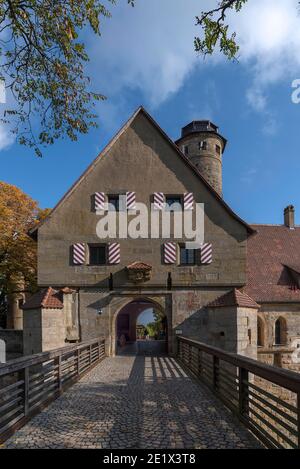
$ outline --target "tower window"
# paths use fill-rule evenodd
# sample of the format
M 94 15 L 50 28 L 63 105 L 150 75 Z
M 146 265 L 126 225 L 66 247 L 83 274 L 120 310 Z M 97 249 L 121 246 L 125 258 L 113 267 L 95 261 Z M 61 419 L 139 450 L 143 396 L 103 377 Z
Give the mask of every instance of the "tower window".
M 184 154 L 187 155 L 189 154 L 189 148 L 187 144 L 185 147 L 184 145 L 183 151 L 184 149 Z
M 221 147 L 218 145 L 216 145 L 216 152 L 219 154 L 221 154 Z
M 105 265 L 106 263 L 106 246 L 104 245 L 89 245 L 89 264 L 92 265 Z
M 206 141 L 203 141 L 199 142 L 199 150 L 207 150 L 207 143 Z
M 194 265 L 195 263 L 195 250 L 193 249 L 187 249 L 183 246 L 181 246 L 180 249 L 180 264 L 183 265 Z

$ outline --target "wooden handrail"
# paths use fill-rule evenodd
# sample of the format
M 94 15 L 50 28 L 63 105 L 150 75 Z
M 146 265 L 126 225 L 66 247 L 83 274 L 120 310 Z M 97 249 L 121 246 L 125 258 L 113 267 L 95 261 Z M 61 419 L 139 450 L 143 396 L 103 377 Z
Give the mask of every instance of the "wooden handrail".
M 224 403 L 258 438 L 266 446 L 272 448 L 300 448 L 300 377 L 298 373 L 264 364 L 253 359 L 229 352 L 186 337 L 179 336 L 177 353 L 179 361 L 198 378 L 202 380 Z
M 292 391 L 296 393 L 300 392 L 300 374 L 292 371 L 268 365 L 253 359 L 236 354 L 224 351 L 224 350 L 211 346 L 195 340 L 184 337 L 179 337 L 179 340 L 199 347 L 201 350 L 213 355 L 233 365 L 246 369 L 250 372 L 260 377 Z
M 11 434 L 22 426 L 36 414 L 60 395 L 100 361 L 105 358 L 105 339 L 94 339 L 85 342 L 13 360 L 6 364 L 0 364 L 0 443 L 6 440 Z
M 78 344 L 73 345 L 69 345 L 58 349 L 54 349 L 50 351 L 40 353 L 14 359 L 9 361 L 8 363 L 0 364 L 0 377 L 13 372 L 16 372 L 22 369 L 26 366 L 30 366 L 42 363 L 57 357 L 64 355 L 73 351 L 82 349 L 91 344 L 97 343 L 102 340 L 104 344 L 104 339 L 92 339 Z

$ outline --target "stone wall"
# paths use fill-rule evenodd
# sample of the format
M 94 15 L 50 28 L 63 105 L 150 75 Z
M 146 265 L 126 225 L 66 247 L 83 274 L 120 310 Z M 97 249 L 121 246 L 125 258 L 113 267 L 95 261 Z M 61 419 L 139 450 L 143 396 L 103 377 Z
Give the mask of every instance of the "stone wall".
M 222 153 L 224 144 L 222 138 L 217 136 L 216 134 L 201 132 L 201 134 L 192 134 L 180 139 L 179 145 L 181 150 L 185 153 L 184 147 L 188 146 L 188 153 L 186 155 L 190 160 L 199 170 L 202 175 L 219 194 L 222 195 Z M 207 146 L 205 150 L 199 148 L 199 142 L 206 141 Z M 220 146 L 221 152 L 219 155 L 216 150 L 216 145 Z
M 286 303 L 288 304 L 262 304 L 258 315 L 262 320 L 264 332 L 264 345 L 258 348 L 258 359 L 262 362 L 300 372 L 300 306 L 299 304 Z M 286 341 L 280 345 L 275 345 L 275 321 L 281 317 L 285 326 L 284 333 Z
M 56 286 L 97 287 L 103 290 L 108 288 L 109 274 L 113 274 L 114 288 L 132 288 L 125 267 L 135 261 L 142 261 L 153 265 L 152 277 L 142 288 L 166 288 L 168 273 L 172 274 L 173 288 L 192 288 L 196 286 L 204 286 L 216 288 L 240 286 L 246 284 L 246 249 L 247 231 L 245 226 L 232 216 L 171 146 L 144 116 L 140 115 L 110 148 L 103 157 L 92 165 L 82 181 L 78 183 L 51 215 L 49 219 L 39 228 L 38 245 L 38 281 L 40 286 Z M 121 194 L 127 191 L 135 191 L 136 201 L 145 203 L 150 208 L 154 192 L 160 192 L 171 195 L 182 195 L 187 192 L 193 192 L 196 202 L 205 204 L 205 241 L 213 243 L 213 263 L 209 265 L 198 265 L 191 267 L 163 264 L 163 249 L 164 239 L 116 239 L 121 245 L 121 264 L 113 266 L 93 266 L 88 264 L 81 266 L 72 265 L 72 245 L 77 242 L 94 243 L 101 242 L 96 234 L 96 228 L 99 218 L 93 209 L 93 194 L 99 191 L 109 194 Z
M 5 342 L 6 352 L 6 358 L 7 360 L 11 359 L 16 358 L 23 355 L 23 332 L 22 330 L 0 329 L 0 340 L 3 340 Z
M 63 310 L 59 309 L 47 309 L 39 308 L 41 309 L 29 310 L 24 311 L 24 354 L 29 355 L 62 347 L 66 345 L 66 336 L 65 319 Z

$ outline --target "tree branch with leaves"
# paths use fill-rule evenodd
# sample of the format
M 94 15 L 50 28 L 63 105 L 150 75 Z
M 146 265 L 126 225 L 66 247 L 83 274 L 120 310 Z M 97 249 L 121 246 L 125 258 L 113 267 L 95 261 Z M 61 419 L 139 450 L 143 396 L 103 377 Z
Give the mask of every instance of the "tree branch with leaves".
M 67 136 L 72 140 L 77 140 L 79 134 L 86 134 L 91 127 L 97 126 L 97 117 L 93 110 L 97 101 L 105 99 L 103 95 L 90 89 L 91 80 L 85 73 L 85 65 L 89 59 L 85 45 L 79 38 L 87 29 L 91 29 L 95 35 L 100 35 L 100 26 L 104 18 L 110 17 L 110 11 L 99 0 L 5 0 L 0 2 L 0 49 L 1 59 L 0 78 L 12 95 L 12 107 L 5 110 L 2 122 L 11 126 L 18 142 L 33 148 L 38 156 L 42 156 L 41 147 L 51 144 L 57 139 Z M 114 4 L 116 0 L 107 0 L 107 4 Z M 129 4 L 133 5 L 133 0 L 127 0 Z
M 235 59 L 239 49 L 236 39 L 236 32 L 230 33 L 229 30 L 229 26 L 226 20 L 228 13 L 233 10 L 238 13 L 248 0 L 223 0 L 218 2 L 216 7 L 210 10 L 201 13 L 201 15 L 196 17 L 196 24 L 200 26 L 203 30 L 203 34 L 202 37 L 196 37 L 194 41 L 195 50 L 205 55 L 211 55 L 217 48 L 229 59 Z

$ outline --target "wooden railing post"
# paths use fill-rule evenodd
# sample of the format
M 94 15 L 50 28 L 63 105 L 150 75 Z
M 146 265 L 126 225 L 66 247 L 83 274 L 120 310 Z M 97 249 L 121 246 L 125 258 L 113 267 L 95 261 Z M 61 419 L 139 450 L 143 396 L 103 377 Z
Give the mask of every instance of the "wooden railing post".
M 219 385 L 219 359 L 217 356 L 213 355 L 213 386 L 216 391 L 218 391 Z
M 76 355 L 77 359 L 77 376 L 81 375 L 80 374 L 80 350 L 78 347 Z
M 202 373 L 202 352 L 200 348 L 198 348 L 198 374 L 201 375 Z
M 23 371 L 24 387 L 24 415 L 27 416 L 29 412 L 29 371 L 29 367 L 25 367 Z
M 247 370 L 243 368 L 239 368 L 239 413 L 242 417 L 249 414 L 249 393 L 248 386 L 249 374 L 248 370 Z
M 62 359 L 61 355 L 59 355 L 56 360 L 57 366 L 57 377 L 58 389 L 59 393 L 62 393 L 62 369 L 61 362 L 62 364 Z

